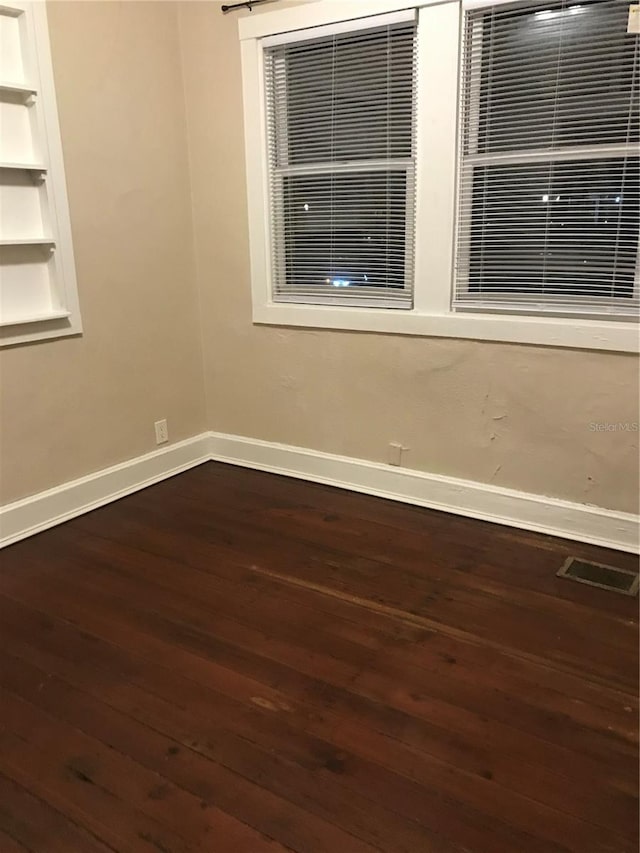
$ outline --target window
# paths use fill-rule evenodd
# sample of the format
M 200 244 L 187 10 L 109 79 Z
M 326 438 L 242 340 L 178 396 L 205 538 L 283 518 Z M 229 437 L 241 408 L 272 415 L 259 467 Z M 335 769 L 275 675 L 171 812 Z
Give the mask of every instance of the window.
M 352 24 L 353 29 L 295 33 L 292 41 L 265 40 L 264 60 L 267 109 L 269 180 L 274 300 L 410 308 L 412 304 L 415 160 L 413 127 L 415 14 L 411 12 Z
M 637 260 L 640 225 L 639 189 L 638 38 L 627 33 L 628 5 L 615 0 L 579 4 L 565 1 L 559 4 L 511 5 L 469 12 L 466 19 L 462 125 L 461 179 L 455 301 L 457 308 L 473 307 L 562 312 L 632 314 L 638 310 Z
M 253 313 L 257 323 L 442 336 L 638 352 L 640 342 L 637 323 L 640 159 L 638 146 L 640 71 L 639 37 L 628 31 L 629 4 L 620 0 L 415 0 L 407 13 L 405 0 L 323 0 L 243 18 L 239 25 L 242 55 Z
M 0 124 L 3 130 L 0 139 L 0 342 L 6 345 L 77 333 L 81 330 L 64 174 L 49 46 L 45 3 L 14 2 L 0 6 Z

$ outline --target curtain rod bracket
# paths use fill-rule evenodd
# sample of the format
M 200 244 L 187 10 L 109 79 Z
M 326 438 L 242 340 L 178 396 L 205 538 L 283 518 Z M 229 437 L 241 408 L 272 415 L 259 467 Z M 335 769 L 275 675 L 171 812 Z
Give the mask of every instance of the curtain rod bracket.
M 242 8 L 247 8 L 252 12 L 253 6 L 258 5 L 261 3 L 268 2 L 268 0 L 244 0 L 246 1 L 229 5 L 222 5 L 221 10 L 224 14 Z

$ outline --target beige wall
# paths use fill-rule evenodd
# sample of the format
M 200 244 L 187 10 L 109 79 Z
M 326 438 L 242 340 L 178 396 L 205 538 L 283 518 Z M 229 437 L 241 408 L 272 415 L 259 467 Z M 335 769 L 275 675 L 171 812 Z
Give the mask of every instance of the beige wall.
M 638 500 L 637 433 L 591 432 L 590 422 L 638 421 L 638 360 L 630 356 L 466 341 L 253 326 L 251 320 L 240 69 L 236 14 L 222 15 L 217 4 L 184 2 L 179 6 L 193 190 L 197 269 L 201 294 L 208 420 L 211 429 L 375 460 L 386 460 L 389 441 L 400 441 L 411 448 L 404 459 L 409 467 L 635 512 Z
M 201 351 L 194 277 L 188 167 L 176 5 L 172 3 L 49 3 L 49 23 L 66 170 L 84 336 L 4 349 L 0 354 L 2 393 L 0 444 L 1 462 L 0 500 L 3 504 L 156 448 L 153 421 L 167 416 L 172 441 L 196 434 L 205 428 Z
M 630 511 L 637 510 L 637 433 L 592 432 L 589 423 L 638 420 L 638 361 L 629 356 L 464 341 L 253 326 L 251 321 L 237 13 L 223 16 L 213 2 L 51 2 L 49 18 L 85 336 L 0 351 L 2 389 L 0 502 L 5 503 L 154 449 L 153 420 L 167 416 L 173 442 L 207 428 L 375 460 L 386 460 L 388 442 L 399 441 L 410 447 L 404 460 L 409 467 Z M 198 296 L 194 281 L 191 210 L 180 46 L 186 96 L 188 149 L 191 165 Z M 200 350 L 199 301 L 204 353 Z

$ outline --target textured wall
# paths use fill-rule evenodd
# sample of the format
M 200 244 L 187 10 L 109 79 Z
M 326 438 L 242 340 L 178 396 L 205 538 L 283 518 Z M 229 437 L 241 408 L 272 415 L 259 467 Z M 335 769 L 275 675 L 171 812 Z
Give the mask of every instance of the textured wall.
M 156 448 L 153 421 L 167 416 L 172 441 L 189 436 L 205 429 L 201 350 L 193 266 L 191 215 L 182 82 L 175 3 L 119 2 L 48 3 L 50 33 L 67 179 L 84 334 L 82 338 L 68 338 L 5 349 L 0 352 L 2 395 L 0 430 L 0 503 L 5 503 Z
M 638 360 L 634 356 L 454 340 L 253 326 L 251 321 L 239 47 L 237 36 L 237 14 L 222 16 L 218 4 L 183 2 L 179 7 L 193 191 L 196 258 L 201 299 L 209 428 L 373 460 L 386 460 L 388 441 L 399 441 L 410 447 L 403 461 L 410 467 L 628 511 L 638 510 L 637 432 L 592 432 L 590 422 L 638 421 Z
M 631 356 L 466 341 L 253 326 L 251 322 L 240 69 L 236 14 L 222 16 L 217 3 L 53 2 L 48 8 L 84 329 L 83 338 L 59 340 L 0 350 L 2 401 L 0 418 L 1 504 L 154 449 L 153 420 L 167 416 L 173 441 L 209 428 L 368 459 L 386 460 L 389 440 L 410 446 L 404 461 L 411 467 L 629 511 L 638 510 L 637 433 L 590 430 L 590 422 L 638 421 L 638 360 Z M 204 409 L 198 302 L 195 286 L 184 104 L 186 94 L 197 271 L 203 335 L 207 415 Z

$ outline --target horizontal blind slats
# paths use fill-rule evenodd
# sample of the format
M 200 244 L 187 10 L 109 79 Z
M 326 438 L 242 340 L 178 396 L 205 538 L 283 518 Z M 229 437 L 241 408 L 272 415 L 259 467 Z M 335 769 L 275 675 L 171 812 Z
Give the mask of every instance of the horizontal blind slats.
M 273 298 L 278 301 L 368 305 L 374 307 L 411 307 L 415 165 L 415 21 L 403 22 L 264 48 L 271 228 L 273 249 Z
M 615 0 L 588 0 L 579 4 L 558 0 L 551 3 L 517 3 L 469 11 L 465 18 L 456 265 L 454 303 L 457 308 L 595 313 L 628 315 L 638 310 L 638 248 L 640 228 L 639 63 L 638 37 L 626 34 L 628 4 Z

